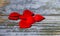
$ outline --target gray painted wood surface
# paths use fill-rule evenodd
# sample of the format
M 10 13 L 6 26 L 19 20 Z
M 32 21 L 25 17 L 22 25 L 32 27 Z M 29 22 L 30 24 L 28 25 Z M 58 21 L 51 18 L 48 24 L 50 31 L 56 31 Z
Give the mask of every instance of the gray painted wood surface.
M 0 16 L 0 36 L 60 36 L 60 0 L 39 0 L 38 2 L 37 0 L 18 0 L 16 1 L 16 0 L 10 0 L 10 4 L 7 6 L 6 7 L 0 9 L 0 14 L 1 16 Z M 28 29 L 22 29 L 18 27 L 18 22 L 19 22 L 19 20 L 15 21 L 10 20 L 7 18 L 9 14 L 10 14 L 12 11 L 18 11 L 18 13 L 24 13 L 22 12 L 24 9 L 29 9 L 35 13 L 38 13 L 41 14 L 47 19 L 44 20 L 40 22 L 36 22 L 35 24 L 33 24 L 31 28 L 28 28 Z M 1 15 L 2 13 L 5 13 L 3 15 Z M 4 11 L 1 10 L 6 9 Z M 10 26 L 9 24 L 11 24 Z M 2 20 L 4 20 L 2 21 Z M 5 15 L 4 15 L 5 14 Z M 2 18 L 1 18 L 2 17 Z M 12 25 L 13 24 L 13 25 Z
M 17 26 L 3 26 L 5 25 L 1 26 L 0 27 L 0 34 L 4 34 L 6 36 L 6 35 L 10 36 L 14 36 L 12 35 L 17 36 L 21 35 L 24 36 L 29 36 L 27 35 L 32 36 L 32 35 L 35 36 L 53 36 L 54 35 L 55 36 L 60 35 L 60 16 L 44 16 L 46 19 L 40 22 L 35 22 L 37 23 L 33 24 L 31 28 L 25 29 L 19 29 L 19 27 Z

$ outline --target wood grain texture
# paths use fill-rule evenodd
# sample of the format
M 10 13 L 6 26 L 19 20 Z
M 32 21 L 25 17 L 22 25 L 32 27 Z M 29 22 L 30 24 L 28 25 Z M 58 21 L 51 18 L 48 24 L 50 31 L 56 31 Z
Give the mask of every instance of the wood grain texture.
M 19 29 L 19 27 L 17 26 L 3 26 L 5 25 L 1 26 L 0 27 L 0 31 L 1 33 L 0 34 L 5 34 L 9 35 L 8 34 L 10 35 L 19 33 L 17 34 L 20 35 L 29 35 L 27 34 L 32 35 L 36 35 L 41 36 L 39 35 L 44 36 L 51 36 L 49 35 L 53 36 L 51 35 L 55 36 L 58 35 L 59 36 L 60 34 L 60 16 L 44 16 L 46 19 L 40 22 L 36 22 L 36 23 L 31 26 L 33 27 L 26 29 Z M 5 32 L 2 32 L 3 31 Z M 9 33 L 7 33 L 7 32 L 8 32 Z

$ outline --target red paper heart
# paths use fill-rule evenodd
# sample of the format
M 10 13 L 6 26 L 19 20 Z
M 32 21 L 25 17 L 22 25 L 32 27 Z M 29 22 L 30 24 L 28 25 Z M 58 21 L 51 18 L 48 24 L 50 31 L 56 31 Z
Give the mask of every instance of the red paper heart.
M 45 19 L 42 15 L 38 14 L 37 13 L 34 17 L 35 21 L 38 22 L 43 21 L 41 20 Z
M 20 14 L 16 12 L 12 12 L 9 16 L 8 18 L 11 20 L 18 20 L 20 15 Z

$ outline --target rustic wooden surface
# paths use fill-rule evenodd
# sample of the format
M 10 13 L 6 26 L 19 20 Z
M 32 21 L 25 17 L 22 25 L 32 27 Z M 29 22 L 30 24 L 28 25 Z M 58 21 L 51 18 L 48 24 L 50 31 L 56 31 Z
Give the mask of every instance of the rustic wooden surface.
M 27 36 L 30 35 L 30 36 L 34 35 L 32 36 L 59 36 L 60 34 L 60 16 L 56 15 L 56 16 L 53 15 L 54 16 L 49 15 L 51 16 L 47 16 L 47 15 L 43 17 L 47 18 L 41 22 L 38 22 L 32 25 L 32 27 L 27 29 L 19 29 L 19 27 L 17 26 L 5 26 L 7 25 L 3 26 L 5 25 L 0 25 L 0 31 L 1 33 L 0 34 L 4 34 L 10 36 L 14 35 L 17 36 L 15 35 L 19 36 L 20 35 L 25 36 L 23 35 Z
M 60 36 L 60 0 L 45 0 L 47 1 L 42 0 L 36 1 L 38 0 L 17 0 L 19 1 L 14 0 L 10 0 L 9 4 L 11 4 L 6 7 L 5 6 L 2 8 L 0 8 L 0 36 Z M 46 19 L 41 22 L 38 22 L 32 25 L 32 27 L 27 29 L 22 29 L 18 27 L 18 24 L 19 20 L 15 21 L 9 20 L 8 17 L 9 13 L 13 11 L 18 11 L 20 14 L 25 8 L 26 10 L 26 8 L 31 10 L 35 12 L 33 13 L 39 13 L 43 15 Z M 0 3 L 0 5 L 1 5 L 1 4 Z M 3 7 L 3 4 L 2 5 Z M 4 14 L 3 15 L 3 13 L 4 13 Z M 7 15 L 6 16 L 6 14 L 7 14 Z

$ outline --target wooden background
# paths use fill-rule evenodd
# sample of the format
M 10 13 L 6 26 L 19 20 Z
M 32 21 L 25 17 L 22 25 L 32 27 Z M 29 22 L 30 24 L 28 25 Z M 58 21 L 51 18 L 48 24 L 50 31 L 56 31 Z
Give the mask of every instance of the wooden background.
M 57 2 L 57 0 L 51 0 L 49 2 L 46 2 L 46 5 L 38 7 L 36 10 L 36 7 L 34 7 L 34 9 L 37 13 L 42 14 L 46 19 L 41 22 L 38 22 L 32 25 L 32 27 L 27 29 L 22 29 L 18 27 L 18 22 L 19 22 L 19 20 L 16 21 L 13 21 L 8 19 L 8 15 L 6 15 L 7 13 L 4 14 L 2 12 L 8 12 L 8 10 L 10 10 L 10 9 L 8 9 L 8 7 L 5 8 L 0 8 L 0 36 L 60 36 L 60 7 L 59 6 L 60 4 L 58 5 L 58 3 L 56 3 Z M 25 8 L 27 5 L 26 6 L 25 5 L 23 5 Z M 5 9 L 8 9 L 7 11 L 5 11 Z M 45 10 L 48 10 L 48 11 L 45 11 Z M 44 14 L 41 13 L 44 12 Z M 56 3 L 56 5 L 54 5 Z M 43 11 L 41 11 L 42 9 Z M 14 7 L 15 8 L 14 6 L 12 8 Z M 30 9 L 33 10 L 33 9 Z M 37 10 L 39 10 L 37 11 Z M 26 0 L 27 1 L 27 0 Z M 47 1 L 48 1 L 48 0 Z M 14 3 L 15 3 L 15 2 Z M 39 2 L 40 3 L 40 2 Z M 11 4 L 12 4 L 12 3 Z M 24 3 L 23 4 L 24 4 Z M 43 3 L 42 3 L 43 4 Z M 35 5 L 34 5 L 35 6 Z M 33 6 L 32 6 L 33 7 Z M 58 6 L 58 7 L 57 6 Z M 16 7 L 17 8 L 17 7 Z M 21 8 L 21 7 L 20 7 Z M 31 8 L 31 7 L 30 7 Z
M 12 23 L 8 22 L 7 22 L 0 24 L 0 35 L 2 35 L 2 34 L 6 36 L 6 35 L 10 36 L 14 36 L 12 35 L 17 36 L 21 35 L 24 36 L 33 36 L 31 35 L 36 36 L 59 36 L 60 34 L 60 16 L 56 14 L 57 15 L 46 15 L 43 17 L 47 18 L 41 22 L 38 22 L 32 25 L 32 27 L 27 29 L 21 29 L 17 26 L 15 26 L 19 23 L 11 22 Z M 13 23 L 15 25 L 12 25 Z M 10 23 L 11 25 L 9 25 Z

